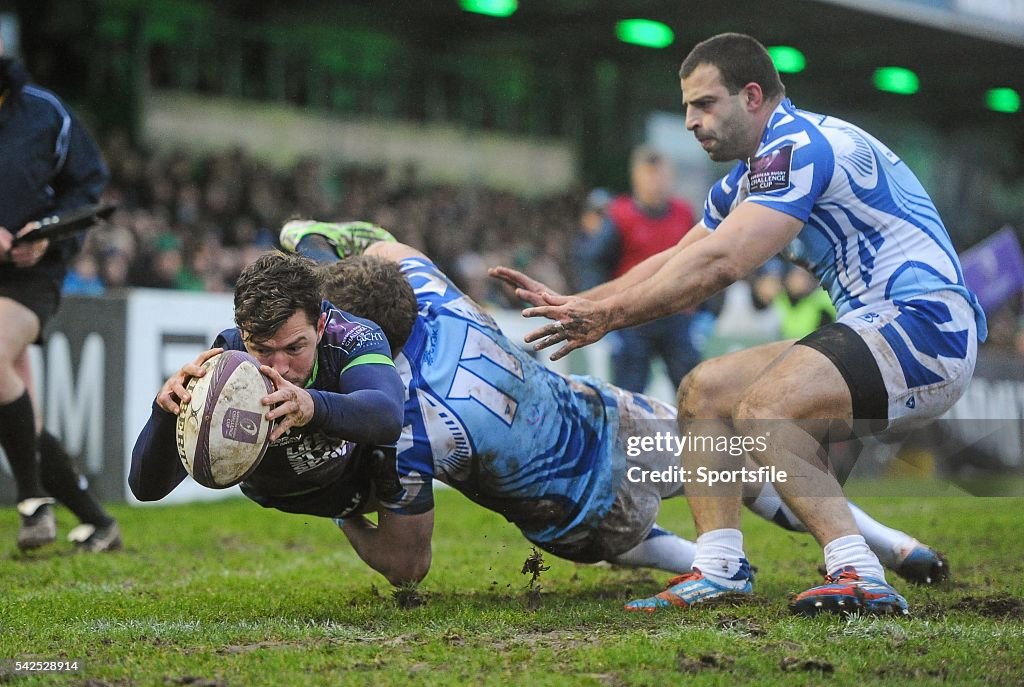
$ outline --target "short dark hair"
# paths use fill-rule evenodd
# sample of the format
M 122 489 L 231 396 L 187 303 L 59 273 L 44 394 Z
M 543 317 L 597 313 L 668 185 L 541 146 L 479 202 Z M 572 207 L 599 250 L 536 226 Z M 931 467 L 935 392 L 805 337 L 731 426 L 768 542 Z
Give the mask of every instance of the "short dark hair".
M 273 337 L 281 326 L 298 311 L 305 313 L 308 322 L 314 325 L 318 322 L 321 309 L 321 290 L 315 262 L 298 255 L 276 252 L 264 254 L 243 270 L 237 281 L 234 296 L 235 323 L 248 338 L 254 341 L 264 341 Z
M 696 45 L 683 61 L 679 74 L 680 79 L 686 79 L 700 64 L 710 64 L 719 70 L 723 84 L 731 94 L 735 94 L 745 85 L 752 82 L 760 85 L 766 99 L 784 95 L 785 89 L 778 72 L 768 52 L 760 42 L 748 35 L 736 33 L 723 33 L 708 39 Z
M 356 316 L 368 319 L 379 325 L 388 340 L 393 356 L 397 355 L 408 339 L 418 313 L 418 306 L 412 287 L 395 262 L 368 255 L 358 255 L 321 267 L 321 276 L 324 295 L 333 305 Z

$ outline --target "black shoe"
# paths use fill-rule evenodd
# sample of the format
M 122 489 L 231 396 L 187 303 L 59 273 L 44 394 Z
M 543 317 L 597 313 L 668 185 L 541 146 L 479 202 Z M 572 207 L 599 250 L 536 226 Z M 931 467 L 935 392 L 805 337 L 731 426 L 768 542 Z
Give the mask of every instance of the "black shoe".
M 56 500 L 46 497 L 37 497 L 24 500 L 18 503 L 17 508 L 21 521 L 17 539 L 17 547 L 23 551 L 37 548 L 56 541 L 56 523 L 52 505 Z
M 76 549 L 85 552 L 104 552 L 122 549 L 122 542 L 117 521 L 113 521 L 104 527 L 98 528 L 94 524 L 83 523 L 74 528 L 68 535 L 68 540 L 74 543 Z

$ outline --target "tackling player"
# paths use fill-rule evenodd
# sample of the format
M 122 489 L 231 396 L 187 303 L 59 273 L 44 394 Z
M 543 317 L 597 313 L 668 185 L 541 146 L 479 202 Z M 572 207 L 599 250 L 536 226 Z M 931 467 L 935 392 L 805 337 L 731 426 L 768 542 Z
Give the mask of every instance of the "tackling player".
M 960 396 L 973 375 L 978 342 L 986 337 L 986 319 L 974 295 L 966 288 L 958 258 L 931 199 L 905 162 L 874 137 L 846 121 L 797 109 L 789 100 L 769 54 L 754 38 L 739 34 L 721 34 L 695 46 L 679 70 L 687 125 L 713 161 L 739 160 L 731 172 L 710 189 L 702 221 L 677 244 L 619 278 L 577 297 L 558 296 L 516 271 L 497 267 L 491 274 L 516 284 L 520 297 L 535 305 L 523 314 L 557 320 L 527 335 L 540 348 L 565 341 L 553 358 L 600 339 L 605 333 L 695 306 L 781 252 L 814 273 L 832 297 L 839 319 L 800 340 L 767 344 L 704 362 L 684 379 L 679 390 L 679 420 L 718 420 L 749 436 L 771 420 L 775 430 L 766 449 L 750 452 L 756 461 L 798 477 L 776 485 L 783 498 L 824 547 L 827 583 L 798 594 L 791 608 L 798 613 L 836 612 L 907 613 L 907 602 L 886 581 L 882 566 L 860 533 L 835 478 L 821 466 L 818 456 L 827 434 L 858 421 L 872 422 L 880 429 L 904 429 L 943 414 Z M 733 484 L 714 490 L 697 485 L 688 497 L 699 533 L 696 571 L 656 596 L 629 605 L 636 610 L 689 606 L 728 592 L 752 591 L 739 525 L 740 493 Z M 735 468 L 735 459 L 720 454 L 685 453 L 682 467 Z
M 349 311 L 375 320 L 389 338 L 399 373 L 407 388 L 402 436 L 398 448 L 395 485 L 389 491 L 378 485 L 379 521 L 375 528 L 362 516 L 338 522 L 362 558 L 396 584 L 422 579 L 429 567 L 433 512 L 432 479 L 438 479 L 514 523 L 532 543 L 560 557 L 579 562 L 607 561 L 622 565 L 660 568 L 678 573 L 691 571 L 695 545 L 655 525 L 662 499 L 683 494 L 682 482 L 631 481 L 628 476 L 679 465 L 674 452 L 629 451 L 630 438 L 673 432 L 676 414 L 670 406 L 650 397 L 625 391 L 595 378 L 559 375 L 545 367 L 504 336 L 493 319 L 454 285 L 423 253 L 395 241 L 386 231 L 365 222 L 334 224 L 305 221 L 286 224 L 280 235 L 285 250 L 356 256 L 325 266 L 325 296 Z M 918 582 L 935 582 L 946 574 L 945 560 L 910 536 L 881 525 L 854 506 L 850 506 L 873 547 L 897 573 Z M 784 507 L 771 485 L 750 483 L 746 495 L 752 511 L 787 528 L 803 530 L 802 524 Z M 426 546 L 408 546 L 410 532 L 419 534 Z

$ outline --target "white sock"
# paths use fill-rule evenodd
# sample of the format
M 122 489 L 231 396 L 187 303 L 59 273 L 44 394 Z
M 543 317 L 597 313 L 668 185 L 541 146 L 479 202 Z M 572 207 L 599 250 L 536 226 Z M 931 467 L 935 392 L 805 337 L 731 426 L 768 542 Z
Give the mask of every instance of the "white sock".
M 699 536 L 696 543 L 696 556 L 692 566 L 699 569 L 705 576 L 713 578 L 716 583 L 738 589 L 742 588 L 750 577 L 749 564 L 746 559 L 743 549 L 743 536 L 741 530 L 728 528 L 709 531 Z
M 857 526 L 867 544 L 885 567 L 892 568 L 899 564 L 908 551 L 919 544 L 917 540 L 904 532 L 890 528 L 876 521 L 854 504 L 850 503 L 849 506 Z
M 689 572 L 692 568 L 697 546 L 692 542 L 661 528 L 656 523 L 646 538 L 636 546 L 609 561 L 615 564 L 630 567 L 640 567 L 655 568 L 678 574 Z
M 881 524 L 853 503 L 849 503 L 849 507 L 859 530 L 869 547 L 876 555 L 886 568 L 895 568 L 909 552 L 921 543 L 908 534 Z M 784 503 L 773 486 L 769 484 L 764 486 L 761 492 L 749 507 L 751 511 L 763 518 L 792 531 L 807 532 L 806 527 Z
M 846 566 L 853 566 L 861 577 L 868 577 L 885 582 L 885 575 L 878 557 L 871 551 L 862 535 L 857 534 L 840 537 L 828 543 L 824 548 L 826 570 L 831 574 L 836 573 Z

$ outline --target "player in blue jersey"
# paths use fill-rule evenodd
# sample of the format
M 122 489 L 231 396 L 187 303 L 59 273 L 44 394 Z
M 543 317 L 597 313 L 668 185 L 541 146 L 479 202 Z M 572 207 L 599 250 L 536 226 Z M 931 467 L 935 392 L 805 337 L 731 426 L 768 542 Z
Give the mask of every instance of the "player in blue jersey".
M 339 524 L 364 560 L 395 583 L 419 580 L 429 568 L 433 510 L 432 478 L 448 484 L 517 525 L 530 542 L 563 558 L 581 562 L 609 561 L 620 565 L 654 567 L 680 573 L 692 570 L 694 545 L 654 524 L 662 499 L 682 494 L 684 484 L 678 478 L 655 482 L 650 474 L 664 475 L 679 462 L 673 450 L 630 450 L 631 440 L 675 430 L 675 409 L 650 397 L 628 392 L 593 378 L 557 375 L 507 339 L 487 312 L 467 297 L 423 253 L 397 242 L 380 228 L 362 222 L 339 224 L 302 221 L 287 224 L 280 235 L 283 247 L 332 261 L 334 253 L 356 256 L 325 266 L 325 296 L 348 311 L 377 321 L 390 341 L 399 372 L 407 388 L 404 425 L 398 449 L 394 484 L 376 486 L 379 525 L 372 528 L 364 518 L 346 518 Z M 943 559 L 908 535 L 883 526 L 853 506 L 858 522 L 875 548 L 898 573 L 924 583 Z M 769 484 L 749 483 L 746 495 L 752 511 L 785 527 L 803 529 Z M 907 559 L 910 551 L 931 562 L 927 569 Z M 425 545 L 409 546 L 409 532 L 419 532 Z
M 978 342 L 986 336 L 985 316 L 965 284 L 957 257 L 931 200 L 903 161 L 872 136 L 848 122 L 794 108 L 766 49 L 750 36 L 723 33 L 694 47 L 679 71 L 688 127 L 713 161 L 739 160 L 731 172 L 710 190 L 702 221 L 680 242 L 620 278 L 575 297 L 561 296 L 516 271 L 496 267 L 491 274 L 519 286 L 518 294 L 533 305 L 523 315 L 555 319 L 526 337 L 540 348 L 564 342 L 553 358 L 600 339 L 605 333 L 692 307 L 781 252 L 813 272 L 833 297 L 839 320 L 803 339 L 766 345 L 705 362 L 684 379 L 679 390 L 679 421 L 718 421 L 747 437 L 772 432 L 767 446 L 750 451 L 756 463 L 787 472 L 790 478 L 775 487 L 824 548 L 827 582 L 797 596 L 791 609 L 806 615 L 822 610 L 906 613 L 906 601 L 886 582 L 881 564 L 859 532 L 836 479 L 820 466 L 821 442 L 857 420 L 873 421 L 879 429 L 900 429 L 940 415 L 956 401 L 972 377 Z M 696 485 L 688 494 L 699 534 L 694 574 L 674 581 L 662 594 L 627 605 L 631 611 L 695 604 L 727 592 L 751 592 L 751 580 L 739 528 L 740 496 L 737 485 Z M 685 453 L 683 468 L 734 469 L 737 458 L 713 452 Z
M 237 327 L 221 332 L 211 349 L 167 379 L 154 402 L 151 416 L 133 449 L 129 484 L 135 496 L 142 501 L 160 500 L 187 477 L 175 443 L 175 425 L 180 403 L 190 400 L 186 387 L 189 378 L 203 375 L 202 363 L 223 349 L 246 350 L 261 362 L 261 371 L 273 381 L 276 390 L 263 399 L 267 419 L 275 421 L 270 445 L 258 468 L 240 485 L 243 493 L 258 504 L 287 512 L 339 518 L 364 509 L 371 494 L 362 485 L 373 476 L 387 450 L 375 449 L 376 445 L 393 445 L 400 434 L 403 388 L 382 331 L 372 322 L 349 315 L 321 299 L 320 283 L 313 262 L 296 255 L 266 254 L 241 272 L 233 300 Z

